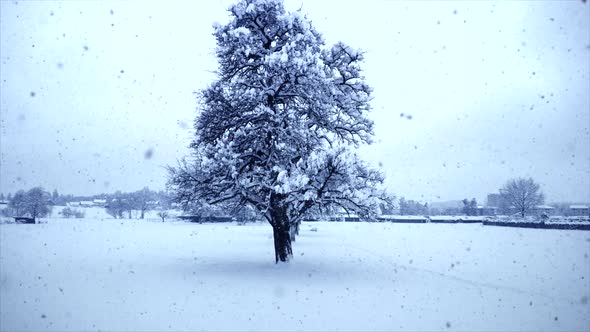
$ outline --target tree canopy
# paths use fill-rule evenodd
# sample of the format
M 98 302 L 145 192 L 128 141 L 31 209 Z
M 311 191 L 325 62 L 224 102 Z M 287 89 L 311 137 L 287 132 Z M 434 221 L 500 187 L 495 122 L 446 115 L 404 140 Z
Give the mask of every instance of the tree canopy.
M 515 209 L 523 218 L 526 213 L 535 208 L 536 206 L 544 203 L 544 195 L 540 190 L 540 186 L 531 178 L 526 179 L 524 178 L 516 178 L 508 181 L 500 191 L 501 198 L 509 208 Z
M 34 187 L 27 191 L 21 190 L 16 193 L 11 199 L 8 206 L 13 212 L 14 216 L 29 216 L 34 218 L 47 216 L 51 211 L 51 207 L 49 205 L 51 194 L 43 189 L 42 187 Z

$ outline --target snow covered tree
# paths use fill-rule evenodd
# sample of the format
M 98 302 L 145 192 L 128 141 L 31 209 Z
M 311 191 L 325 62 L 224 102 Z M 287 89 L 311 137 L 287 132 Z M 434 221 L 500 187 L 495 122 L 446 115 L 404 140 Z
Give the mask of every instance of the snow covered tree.
M 376 214 L 382 193 L 377 189 L 383 180 L 382 173 L 365 165 L 350 148 L 371 143 L 374 123 L 367 117 L 371 91 L 361 74 L 362 53 L 342 43 L 327 48 L 321 36 L 301 12 L 287 12 L 280 0 L 244 0 L 230 7 L 231 20 L 227 25 L 214 25 L 214 33 L 217 43 L 216 54 L 219 60 L 218 79 L 199 93 L 199 112 L 195 121 L 196 136 L 191 145 L 192 155 L 180 161 L 178 167 L 169 167 L 169 188 L 183 208 L 202 200 L 208 204 L 249 205 L 259 212 L 273 227 L 275 262 L 288 261 L 292 254 L 290 232 L 309 211 L 336 208 L 368 217 Z
M 58 214 L 60 214 L 65 218 L 69 218 L 74 217 L 79 219 L 84 218 L 85 214 L 83 211 L 72 209 L 69 207 L 65 207 L 67 208 L 63 208 L 61 212 Z
M 34 219 L 38 217 L 44 217 L 51 212 L 51 207 L 49 206 L 51 195 L 50 193 L 46 191 L 41 187 L 34 187 L 25 193 L 24 198 L 24 213 L 27 214 Z
M 390 215 L 394 214 L 397 209 L 395 204 L 396 196 L 390 193 L 385 193 L 384 196 L 384 201 L 380 204 L 380 208 L 381 214 L 386 215 Z
M 406 200 L 405 197 L 400 197 L 398 202 L 399 206 L 400 215 L 424 215 L 428 214 L 428 207 L 427 203 L 422 204 L 419 202 L 412 200 Z
M 8 208 L 11 210 L 15 217 L 19 217 L 24 215 L 26 212 L 26 192 L 23 190 L 19 190 L 9 200 Z M 10 198 L 10 193 L 9 196 Z
M 527 212 L 535 208 L 536 206 L 544 203 L 544 196 L 542 192 L 540 192 L 540 186 L 531 178 L 526 179 L 524 178 L 510 179 L 500 191 L 501 198 L 509 207 L 513 208 L 520 213 L 521 217 L 524 217 Z
M 152 209 L 152 203 L 156 198 L 156 193 L 151 191 L 150 191 L 148 187 L 144 187 L 144 188 L 136 192 L 129 194 L 130 205 L 131 204 L 133 208 L 140 211 L 140 219 L 144 219 L 145 213 L 146 212 Z
M 403 216 L 404 215 L 408 214 L 408 204 L 405 199 L 405 197 L 400 197 L 398 202 L 399 204 L 399 214 Z
M 164 209 L 170 209 L 173 201 L 173 199 L 170 194 L 166 192 L 161 190 L 156 193 L 156 197 L 158 201 L 161 208 Z
M 129 211 L 129 219 L 131 219 L 131 208 L 128 200 L 125 195 L 118 190 L 107 202 L 105 207 L 105 211 L 115 219 L 119 218 L 122 219 L 124 212 Z
M 477 213 L 477 202 L 475 198 L 474 199 L 473 197 L 471 201 L 466 198 L 462 200 L 463 206 L 462 211 L 465 215 L 470 216 L 475 216 Z

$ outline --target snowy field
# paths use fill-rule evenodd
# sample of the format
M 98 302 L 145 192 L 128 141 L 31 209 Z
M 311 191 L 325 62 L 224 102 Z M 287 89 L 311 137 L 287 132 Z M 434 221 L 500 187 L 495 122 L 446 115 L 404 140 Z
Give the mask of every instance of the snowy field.
M 294 244 L 294 260 L 287 264 L 274 265 L 271 227 L 266 224 L 201 224 L 91 218 L 84 219 L 47 219 L 46 225 L 0 224 L 0 330 L 312 330 L 380 330 L 563 331 L 590 330 L 590 231 L 521 229 L 464 224 L 318 223 L 302 224 L 301 235 Z

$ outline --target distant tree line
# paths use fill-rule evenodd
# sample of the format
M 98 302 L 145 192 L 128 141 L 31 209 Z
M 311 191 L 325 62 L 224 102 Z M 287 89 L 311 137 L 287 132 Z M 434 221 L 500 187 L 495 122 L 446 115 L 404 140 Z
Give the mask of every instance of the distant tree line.
M 6 207 L 0 211 L 1 215 L 8 217 L 47 217 L 54 206 L 63 206 L 59 214 L 62 218 L 84 218 L 85 214 L 83 209 L 77 209 L 68 203 L 91 202 L 98 200 L 105 201 L 101 205 L 109 215 L 115 218 L 135 218 L 144 219 L 148 211 L 158 210 L 157 216 L 164 222 L 169 216 L 168 210 L 174 208 L 171 194 L 163 190 L 157 191 L 151 190 L 147 187 L 133 192 L 126 192 L 118 191 L 114 193 L 105 193 L 87 196 L 65 195 L 61 194 L 55 189 L 50 192 L 41 187 L 36 187 L 27 191 L 21 190 L 13 194 L 0 193 L 0 201 L 8 203 Z M 195 202 L 186 207 L 185 212 L 203 221 L 210 221 L 221 216 L 233 218 L 239 222 L 251 222 L 260 218 L 249 206 L 236 208 L 222 205 L 214 206 L 201 202 Z
M 60 195 L 56 188 L 50 193 L 42 187 L 34 187 L 27 191 L 21 190 L 13 194 L 0 193 L 0 201 L 8 203 L 7 207 L 0 211 L 2 215 L 10 217 L 44 217 L 50 214 L 52 206 L 64 206 L 68 203 L 98 200 L 104 200 L 106 212 L 115 218 L 133 218 L 133 213 L 137 213 L 137 218 L 144 219 L 147 212 L 151 210 L 159 210 L 157 215 L 164 221 L 168 216 L 167 210 L 172 209 L 173 197 L 166 191 L 153 191 L 147 187 L 134 192 L 124 192 L 118 191 L 111 194 L 100 194 L 88 196 Z M 491 194 L 488 198 L 494 195 L 494 202 L 487 202 L 501 214 L 517 214 L 521 217 L 533 213 L 539 205 L 544 203 L 545 197 L 537 183 L 531 178 L 516 178 L 508 180 L 497 194 Z M 478 208 L 478 203 L 475 198 L 462 200 L 462 207 L 432 208 L 428 204 L 413 200 L 409 200 L 402 196 L 398 200 L 393 194 L 387 194 L 380 207 L 381 214 L 388 215 L 461 215 L 474 216 L 482 213 Z M 189 215 L 204 221 L 212 220 L 216 217 L 231 217 L 240 222 L 247 222 L 261 219 L 259 214 L 248 206 L 242 206 L 238 208 L 221 204 L 215 205 L 210 205 L 202 201 L 195 201 L 187 205 L 184 209 Z M 65 218 L 84 218 L 84 212 L 70 207 L 65 207 L 59 214 Z M 570 203 L 557 203 L 552 205 L 555 215 L 569 215 L 571 212 L 569 208 Z M 319 219 L 323 216 L 338 213 L 333 210 L 312 209 L 308 212 L 311 219 Z
M 107 213 L 113 217 L 122 219 L 126 217 L 130 219 L 133 218 L 132 212 L 136 210 L 139 214 L 139 219 L 144 219 L 146 212 L 157 209 L 166 210 L 171 208 L 172 201 L 169 195 L 163 191 L 153 191 L 146 187 L 142 189 L 134 192 L 124 192 L 118 191 L 113 194 L 107 195 L 103 198 L 106 202 L 105 208 Z M 160 215 L 160 218 L 164 219 L 167 215 L 166 213 L 164 216 Z
M 223 204 L 211 205 L 202 200 L 196 200 L 188 203 L 183 206 L 185 213 L 199 220 L 206 221 L 213 221 L 217 217 L 224 217 L 233 218 L 240 223 L 253 222 L 262 218 L 254 209 L 249 206 L 238 206 L 227 204 Z
M 7 207 L 2 210 L 2 215 L 10 217 L 45 217 L 50 214 L 52 206 L 65 206 L 69 203 L 74 203 L 88 201 L 103 200 L 106 202 L 104 206 L 108 214 L 116 218 L 132 217 L 132 211 L 138 211 L 140 220 L 144 218 L 147 211 L 157 209 L 165 210 L 171 208 L 172 199 L 169 194 L 164 191 L 153 191 L 146 187 L 138 191 L 125 193 L 118 191 L 112 194 L 100 194 L 88 196 L 62 195 L 55 189 L 51 193 L 41 187 L 36 187 L 27 191 L 21 190 L 15 193 L 0 194 L 0 201 L 8 202 Z M 58 213 L 65 218 L 84 218 L 84 212 L 68 206 Z M 164 219 L 168 216 L 166 212 L 160 218 Z

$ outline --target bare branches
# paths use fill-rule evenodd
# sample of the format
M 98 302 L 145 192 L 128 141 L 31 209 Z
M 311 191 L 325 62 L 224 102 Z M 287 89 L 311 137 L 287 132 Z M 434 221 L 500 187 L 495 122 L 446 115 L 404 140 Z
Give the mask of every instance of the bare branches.
M 544 202 L 544 195 L 540 191 L 540 186 L 531 178 L 526 179 L 524 178 L 518 178 L 508 181 L 500 191 L 501 196 L 503 201 L 511 207 L 520 213 L 523 218 L 527 212 L 528 212 Z
M 365 83 L 360 67 L 364 55 L 341 42 L 326 49 L 323 39 L 306 18 L 298 13 L 286 13 L 280 1 L 257 2 L 240 1 L 230 9 L 233 19 L 226 25 L 217 27 L 214 34 L 218 45 L 216 52 L 219 59 L 219 79 L 199 94 L 200 112 L 195 122 L 196 135 L 192 145 L 194 161 L 181 161 L 176 168 L 169 168 L 169 186 L 176 195 L 177 202 L 187 207 L 197 201 L 215 204 L 250 205 L 260 212 L 273 224 L 296 222 L 311 211 L 339 209 L 370 216 L 381 194 L 375 189 L 383 182 L 383 176 L 360 161 L 356 155 L 347 152 L 346 146 L 370 143 L 373 132 L 373 123 L 368 117 L 371 88 Z

